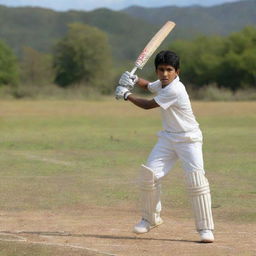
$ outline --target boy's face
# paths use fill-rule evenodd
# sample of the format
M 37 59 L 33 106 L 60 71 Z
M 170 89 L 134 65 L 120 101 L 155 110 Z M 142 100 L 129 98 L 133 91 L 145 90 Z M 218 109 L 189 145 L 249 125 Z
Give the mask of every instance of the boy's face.
M 176 78 L 179 73 L 179 70 L 176 71 L 174 67 L 170 65 L 161 64 L 163 65 L 158 65 L 156 70 L 156 74 L 159 80 L 161 81 L 163 87 L 169 84 Z

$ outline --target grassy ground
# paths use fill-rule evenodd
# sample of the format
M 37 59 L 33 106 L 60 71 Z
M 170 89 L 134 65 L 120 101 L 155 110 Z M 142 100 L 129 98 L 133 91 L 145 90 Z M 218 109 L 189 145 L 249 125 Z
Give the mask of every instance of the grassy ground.
M 140 164 L 144 162 L 156 140 L 155 134 L 161 127 L 160 117 L 157 109 L 149 111 L 142 110 L 126 102 L 119 102 L 108 98 L 96 101 L 0 101 L 0 131 L 1 135 L 0 152 L 1 169 L 0 192 L 1 210 L 7 212 L 48 210 L 55 211 L 65 211 L 69 209 L 84 209 L 89 205 L 118 207 L 125 204 L 136 204 L 138 195 L 135 182 Z M 256 111 L 256 102 L 215 102 L 193 102 L 193 108 L 199 122 L 204 135 L 204 150 L 205 168 L 211 184 L 213 199 L 213 210 L 216 219 L 230 222 L 243 223 L 255 223 L 256 192 L 255 185 Z M 183 184 L 182 171 L 179 163 L 164 181 L 163 192 L 163 203 L 165 209 L 177 209 L 186 212 L 189 206 L 185 189 Z M 185 212 L 183 218 L 189 215 Z M 6 253 L 2 256 L 11 254 Z
M 0 248 L 1 255 L 6 256 L 59 256 L 64 256 L 62 255 L 69 256 L 100 256 L 104 255 L 100 253 L 87 251 L 83 250 L 79 250 L 79 248 L 71 248 L 46 245 L 34 244 L 26 245 L 28 244 L 17 243 L 2 241 L 0 243 Z

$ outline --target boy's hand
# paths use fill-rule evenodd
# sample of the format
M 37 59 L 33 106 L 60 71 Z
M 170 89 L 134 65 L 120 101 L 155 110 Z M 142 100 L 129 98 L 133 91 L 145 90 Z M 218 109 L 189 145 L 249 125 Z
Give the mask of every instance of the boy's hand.
M 132 90 L 133 89 L 135 84 L 137 83 L 139 79 L 137 75 L 133 75 L 129 72 L 128 71 L 124 72 L 120 78 L 119 82 L 119 86 L 120 85 L 129 89 L 130 90 Z
M 132 93 L 125 87 L 121 86 L 117 86 L 116 89 L 115 93 L 115 97 L 117 100 L 122 99 L 127 100 L 127 97 Z

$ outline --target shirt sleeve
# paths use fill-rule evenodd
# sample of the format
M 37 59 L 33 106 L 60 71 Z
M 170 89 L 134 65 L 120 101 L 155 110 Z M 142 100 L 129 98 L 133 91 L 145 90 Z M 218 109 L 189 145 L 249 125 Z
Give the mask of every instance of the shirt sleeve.
M 157 81 L 152 82 L 148 84 L 148 87 L 147 87 L 150 92 L 153 93 L 157 93 L 157 92 L 161 87 L 161 83 L 158 79 Z
M 166 91 L 167 90 L 161 90 L 159 94 L 158 95 L 154 97 L 154 99 L 158 105 L 159 105 L 165 110 L 169 108 L 169 107 L 177 102 L 177 95 L 175 91 L 174 90 L 170 90 Z

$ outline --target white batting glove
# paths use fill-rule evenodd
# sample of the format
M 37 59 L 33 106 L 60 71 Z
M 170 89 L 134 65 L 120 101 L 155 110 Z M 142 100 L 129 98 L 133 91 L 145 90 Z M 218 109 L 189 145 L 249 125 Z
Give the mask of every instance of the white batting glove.
M 127 97 L 132 93 L 125 87 L 121 86 L 117 86 L 116 89 L 115 93 L 115 97 L 117 100 L 122 99 L 127 100 Z
M 132 90 L 133 89 L 135 84 L 137 83 L 139 79 L 137 75 L 133 75 L 129 72 L 128 71 L 124 72 L 120 78 L 119 82 L 119 86 L 120 85 L 129 89 L 130 90 Z

